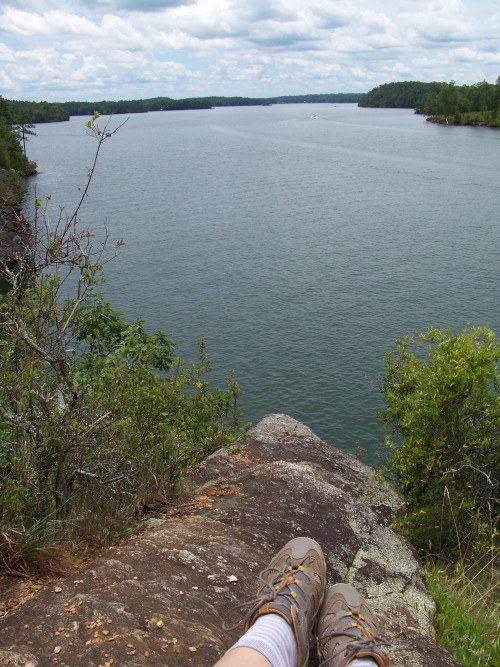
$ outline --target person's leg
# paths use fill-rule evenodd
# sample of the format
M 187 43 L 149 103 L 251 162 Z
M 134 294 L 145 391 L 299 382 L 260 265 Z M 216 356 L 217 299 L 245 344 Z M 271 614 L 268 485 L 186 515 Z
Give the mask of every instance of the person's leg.
M 310 639 L 314 620 L 322 601 L 326 582 L 326 567 L 322 550 L 318 543 L 309 538 L 295 538 L 286 544 L 284 548 L 274 557 L 269 566 L 260 575 L 261 584 L 256 601 L 246 618 L 244 629 L 245 633 L 229 650 L 227 654 L 217 663 L 215 667 L 304 667 L 308 664 Z M 242 653 L 242 649 L 249 650 Z
M 213 667 L 272 667 L 272 664 L 259 652 L 253 649 L 245 647 L 237 648 L 224 655 Z
M 249 648 L 263 656 L 272 667 L 296 667 L 298 659 L 297 641 L 293 630 L 286 620 L 276 614 L 271 613 L 260 616 L 257 620 L 237 642 L 232 646 L 227 655 L 230 656 L 241 648 Z
M 387 644 L 378 635 L 377 626 L 372 612 L 366 602 L 352 586 L 345 584 L 336 584 L 328 588 L 322 607 L 318 615 L 317 638 L 317 647 L 322 666 L 327 667 L 389 667 L 389 657 L 387 653 L 382 647 Z

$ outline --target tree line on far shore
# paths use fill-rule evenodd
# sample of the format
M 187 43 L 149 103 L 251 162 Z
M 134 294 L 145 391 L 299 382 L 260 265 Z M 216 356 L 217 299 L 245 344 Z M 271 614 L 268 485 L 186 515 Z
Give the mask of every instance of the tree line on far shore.
M 274 97 L 270 98 L 232 97 L 216 96 L 175 99 L 167 97 L 156 97 L 148 99 L 88 102 L 82 101 L 71 101 L 59 103 L 5 100 L 9 113 L 16 123 L 35 123 L 56 122 L 69 120 L 70 116 L 92 116 L 97 109 L 101 115 L 143 113 L 157 111 L 208 109 L 215 107 L 234 106 L 268 106 L 274 104 L 301 103 L 357 103 L 363 94 L 357 93 L 332 93 L 330 94 L 315 94 Z
M 366 94 L 356 93 L 341 93 L 290 95 L 258 98 L 235 96 L 229 97 L 215 96 L 174 99 L 162 96 L 146 99 L 90 102 L 82 101 L 71 101 L 59 103 L 3 100 L 13 122 L 22 125 L 69 120 L 71 116 L 92 116 L 96 110 L 102 114 L 125 114 L 180 110 L 207 109 L 228 106 L 264 106 L 293 103 L 357 103 L 362 107 L 415 109 L 416 113 L 428 116 L 428 120 L 451 124 L 463 124 L 500 126 L 500 75 L 494 84 L 484 81 L 471 85 L 458 85 L 454 82 L 432 82 L 410 81 L 387 83 L 376 87 Z
M 471 85 L 457 85 L 455 81 L 448 82 L 435 82 L 427 83 L 416 81 L 412 81 L 384 84 L 375 88 L 360 99 L 359 106 L 366 107 L 403 108 L 415 109 L 416 113 L 426 115 L 430 121 L 451 124 L 484 125 L 495 127 L 500 127 L 500 75 L 493 84 L 484 81 Z

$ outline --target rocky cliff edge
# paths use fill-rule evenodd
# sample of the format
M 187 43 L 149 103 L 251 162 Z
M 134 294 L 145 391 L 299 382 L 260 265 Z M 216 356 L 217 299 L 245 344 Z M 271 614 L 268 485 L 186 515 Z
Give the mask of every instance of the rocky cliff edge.
M 187 482 L 191 490 L 189 498 L 160 518 L 149 519 L 143 532 L 113 548 L 91 566 L 27 602 L 0 624 L 0 665 L 11 667 L 41 667 L 56 665 L 71 667 L 181 667 L 188 666 L 211 667 L 239 635 L 238 629 L 230 633 L 222 631 L 223 616 L 233 605 L 255 598 L 258 574 L 278 549 L 293 536 L 309 536 L 320 542 L 326 555 L 329 582 L 351 582 L 368 600 L 379 620 L 381 634 L 390 641 L 391 667 L 449 667 L 459 665 L 434 640 L 431 619 L 434 607 L 411 546 L 389 528 L 391 519 L 402 503 L 391 488 L 380 483 L 374 472 L 354 457 L 325 444 L 304 425 L 285 415 L 270 415 L 257 425 L 237 455 L 221 450 L 190 471 Z M 310 666 L 318 664 L 312 652 Z
M 20 201 L 16 204 L 9 204 L 5 202 L 2 197 L 2 191 L 5 185 L 9 183 L 9 176 L 7 170 L 0 168 L 0 263 L 5 263 L 14 262 L 18 253 L 23 251 L 25 244 L 23 240 L 27 233 L 27 224 L 22 214 L 21 201 L 23 197 L 19 197 Z

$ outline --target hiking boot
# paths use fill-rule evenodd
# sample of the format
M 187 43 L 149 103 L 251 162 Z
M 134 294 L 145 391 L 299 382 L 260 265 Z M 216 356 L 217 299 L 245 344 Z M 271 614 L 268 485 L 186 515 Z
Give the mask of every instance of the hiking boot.
M 356 658 L 372 658 L 379 667 L 389 667 L 389 655 L 379 646 L 388 644 L 377 636 L 377 628 L 373 615 L 366 602 L 351 585 L 343 584 L 336 584 L 327 589 L 324 602 L 318 616 L 317 627 L 317 648 L 319 656 L 322 661 L 320 666 L 331 667 L 346 667 Z
M 291 626 L 297 642 L 298 654 L 297 667 L 307 667 L 309 656 L 309 646 L 313 623 L 321 605 L 326 585 L 326 565 L 321 547 L 314 539 L 299 537 L 288 542 L 271 561 L 268 567 L 259 574 L 260 584 L 256 601 L 237 606 L 252 606 L 246 617 L 244 628 L 245 632 L 262 616 L 269 613 L 278 614 Z

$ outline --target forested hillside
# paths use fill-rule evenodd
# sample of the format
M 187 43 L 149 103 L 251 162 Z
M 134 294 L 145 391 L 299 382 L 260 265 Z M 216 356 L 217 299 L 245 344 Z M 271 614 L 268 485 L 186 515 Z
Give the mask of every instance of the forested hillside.
M 430 121 L 445 123 L 477 125 L 487 125 L 493 127 L 500 127 L 500 75 L 494 84 L 484 81 L 468 86 L 457 86 L 453 81 L 441 84 L 439 90 L 435 93 L 426 97 L 416 109 L 417 113 L 428 115 Z
M 412 81 L 384 84 L 375 88 L 360 99 L 359 106 L 368 107 L 403 108 L 413 108 L 418 113 L 428 116 L 428 121 L 449 124 L 486 125 L 492 127 L 500 127 L 500 75 L 494 84 L 484 81 L 471 85 L 457 85 L 453 80 L 449 83 L 436 82 L 428 83 Z
M 378 86 L 362 96 L 359 102 L 359 106 L 364 107 L 397 108 L 415 108 L 422 104 L 427 97 L 438 92 L 442 84 L 438 82 L 426 83 L 418 81 L 408 81 L 404 82 L 389 83 Z
M 39 123 L 65 121 L 69 119 L 69 114 L 62 104 L 45 102 L 31 102 L 11 100 L 5 100 L 11 117 L 17 123 L 23 122 L 28 123 Z

